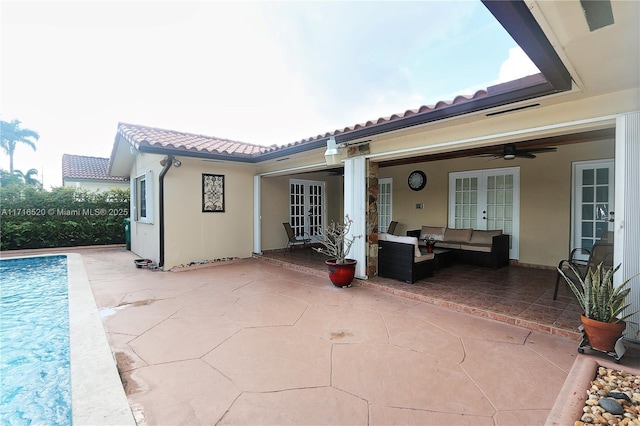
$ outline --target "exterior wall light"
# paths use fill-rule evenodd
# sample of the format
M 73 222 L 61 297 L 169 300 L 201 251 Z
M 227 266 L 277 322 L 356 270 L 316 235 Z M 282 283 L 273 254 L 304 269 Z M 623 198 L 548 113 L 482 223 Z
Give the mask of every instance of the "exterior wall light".
M 337 145 L 335 138 L 332 137 L 327 140 L 327 149 L 324 154 L 327 165 L 335 165 L 340 164 L 341 160 L 341 154 L 340 150 Z

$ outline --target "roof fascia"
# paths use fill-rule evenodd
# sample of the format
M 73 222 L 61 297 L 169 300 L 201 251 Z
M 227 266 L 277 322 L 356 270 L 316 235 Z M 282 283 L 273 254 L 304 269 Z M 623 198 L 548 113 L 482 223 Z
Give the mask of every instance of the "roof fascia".
M 533 99 L 545 94 L 555 93 L 552 87 L 546 82 L 540 84 L 511 91 L 488 96 L 479 99 L 452 105 L 445 108 L 437 109 L 422 114 L 418 114 L 378 125 L 363 128 L 340 135 L 335 136 L 337 143 L 345 142 L 357 139 L 374 136 L 381 133 L 385 133 L 425 124 L 441 120 L 455 117 L 517 102 Z
M 492 108 L 532 99 L 557 92 L 549 82 L 543 82 L 538 84 L 510 91 L 487 96 L 483 98 L 465 102 L 395 120 L 346 132 L 341 134 L 337 133 L 333 135 L 338 143 L 375 136 L 379 134 L 392 132 L 445 119 L 451 118 Z M 307 151 L 324 147 L 330 135 L 312 143 L 286 148 L 260 155 L 258 161 L 276 158 L 294 153 Z
M 238 156 L 238 154 L 230 154 L 226 155 L 203 152 L 197 152 L 186 150 L 141 145 L 136 149 L 142 153 L 146 153 L 164 155 L 168 155 L 211 160 L 216 160 L 245 163 L 255 163 L 257 159 L 251 156 Z
M 571 90 L 571 77 L 569 72 L 533 16 L 525 2 L 521 0 L 506 1 L 502 0 L 481 0 L 484 5 L 493 15 L 514 40 L 526 53 L 553 87 L 558 91 Z
M 226 155 L 202 152 L 196 152 L 185 150 L 157 147 L 142 145 L 138 147 L 138 151 L 142 153 L 146 153 L 164 155 L 170 155 L 201 159 L 227 161 L 243 163 L 254 164 L 272 159 L 279 158 L 285 155 L 289 155 L 308 151 L 321 148 L 326 146 L 326 141 L 328 137 L 310 143 L 302 144 L 291 147 L 261 154 L 242 156 L 238 156 L 238 154 L 232 154 Z

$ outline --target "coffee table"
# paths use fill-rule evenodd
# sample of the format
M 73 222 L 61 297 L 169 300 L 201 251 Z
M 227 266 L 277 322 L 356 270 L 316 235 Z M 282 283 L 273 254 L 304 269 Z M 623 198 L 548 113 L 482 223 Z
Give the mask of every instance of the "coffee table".
M 453 262 L 453 251 L 449 249 L 446 249 L 434 247 L 432 253 L 434 254 L 435 266 L 436 269 L 440 269 L 451 266 Z M 428 252 L 426 247 L 420 247 L 420 249 L 423 254 L 427 254 Z

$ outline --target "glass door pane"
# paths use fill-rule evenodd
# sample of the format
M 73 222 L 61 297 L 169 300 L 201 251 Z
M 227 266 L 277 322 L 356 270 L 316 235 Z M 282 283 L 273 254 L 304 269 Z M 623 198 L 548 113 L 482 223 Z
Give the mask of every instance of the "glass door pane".
M 325 183 L 320 181 L 290 180 L 290 194 L 289 221 L 297 237 L 298 236 L 308 235 L 313 239 L 317 239 L 324 225 L 325 203 Z
M 385 178 L 383 179 L 379 179 L 378 184 L 378 202 L 377 206 L 378 210 L 378 232 L 386 232 L 390 223 L 392 220 L 392 178 Z
M 611 221 L 614 214 L 611 210 L 614 200 L 614 161 L 606 161 L 583 162 L 574 164 L 574 203 L 572 223 L 573 229 L 572 249 L 579 247 L 589 250 L 601 237 L 604 232 L 612 229 L 613 225 Z M 586 259 L 587 255 L 582 255 Z
M 462 177 L 455 179 L 454 214 L 454 228 L 477 228 L 478 220 L 478 177 Z

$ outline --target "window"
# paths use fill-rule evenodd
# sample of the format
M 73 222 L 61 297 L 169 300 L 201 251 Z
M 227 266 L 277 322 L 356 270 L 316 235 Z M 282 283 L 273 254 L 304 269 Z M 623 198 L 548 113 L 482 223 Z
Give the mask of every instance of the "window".
M 137 177 L 131 181 L 131 188 L 132 220 L 144 223 L 153 223 L 153 192 L 152 188 L 153 180 L 152 172 L 150 171 Z
M 146 178 L 141 178 L 139 181 L 139 207 L 140 205 L 139 214 L 139 218 L 146 218 L 146 210 L 147 212 L 146 205 L 147 198 L 146 195 Z

